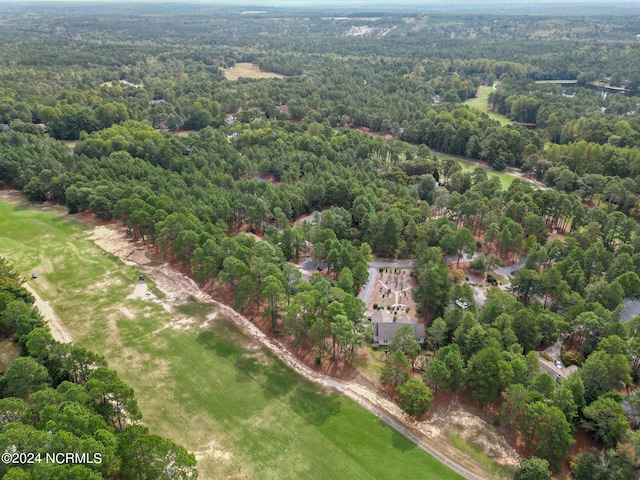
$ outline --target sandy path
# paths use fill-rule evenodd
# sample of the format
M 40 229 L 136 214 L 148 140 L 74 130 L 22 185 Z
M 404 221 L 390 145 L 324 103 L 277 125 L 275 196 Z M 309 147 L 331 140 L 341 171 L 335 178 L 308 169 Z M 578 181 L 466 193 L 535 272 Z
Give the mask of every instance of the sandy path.
M 247 334 L 275 353 L 285 364 L 316 384 L 341 392 L 368 410 L 446 465 L 467 479 L 478 480 L 486 477 L 476 476 L 440 452 L 447 449 L 445 444 L 437 450 L 425 440 L 430 437 L 437 441 L 437 433 L 429 422 L 417 422 L 403 413 L 396 404 L 374 391 L 358 383 L 334 378 L 315 372 L 297 359 L 288 349 L 275 339 L 269 337 L 246 318 L 227 306 L 217 301 L 202 291 L 192 279 L 166 265 L 152 266 L 144 254 L 144 247 L 130 242 L 123 231 L 109 227 L 101 226 L 95 228 L 89 237 L 103 249 L 117 256 L 130 265 L 138 265 L 142 271 L 151 276 L 156 285 L 166 296 L 163 301 L 173 304 L 186 302 L 191 298 L 214 305 L 217 310 L 212 319 L 221 314 L 232 321 Z M 144 264 L 135 262 L 140 258 Z
M 64 343 L 70 343 L 74 340 L 66 327 L 57 316 L 49 303 L 42 300 L 42 299 L 28 283 L 21 285 L 28 290 L 35 298 L 35 305 L 47 322 L 52 334 L 53 338 L 59 342 Z

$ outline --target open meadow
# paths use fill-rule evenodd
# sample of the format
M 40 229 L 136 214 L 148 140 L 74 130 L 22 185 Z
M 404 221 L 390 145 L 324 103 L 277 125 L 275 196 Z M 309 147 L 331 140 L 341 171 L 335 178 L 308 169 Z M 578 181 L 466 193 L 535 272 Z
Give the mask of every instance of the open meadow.
M 151 269 L 125 264 L 89 240 L 95 229 L 90 222 L 75 220 L 56 207 L 31 206 L 6 194 L 0 201 L 0 255 L 8 257 L 27 278 L 33 272 L 39 276 L 26 282 L 53 308 L 72 336 L 79 344 L 105 356 L 110 364 L 135 391 L 146 424 L 152 432 L 171 438 L 196 454 L 201 478 L 356 479 L 413 478 L 455 479 L 462 478 L 347 397 L 323 390 L 288 368 L 270 352 L 218 314 L 214 306 L 198 302 L 195 298 L 179 301 L 155 279 Z M 141 272 L 147 276 L 144 282 L 137 279 Z
M 504 115 L 491 111 L 488 107 L 488 96 L 493 90 L 492 86 L 483 85 L 479 87 L 476 97 L 474 98 L 467 99 L 464 103 L 469 106 L 483 111 L 493 120 L 497 121 L 503 126 L 512 124 L 514 122 Z
M 234 81 L 238 80 L 239 78 L 258 79 L 285 78 L 285 76 L 277 73 L 262 71 L 256 64 L 245 62 L 238 62 L 234 67 L 222 69 L 224 75 L 227 80 Z
M 471 161 L 456 158 L 457 163 L 461 166 L 462 172 L 466 172 L 473 173 L 475 169 L 479 167 L 487 170 L 487 174 L 489 178 L 496 177 L 500 180 L 503 189 L 506 190 L 508 189 L 513 181 L 516 177 L 511 174 L 503 172 L 498 172 L 494 170 L 488 168 L 483 165 L 479 165 Z
M 495 177 L 499 179 L 504 190 L 508 189 L 516 177 L 514 174 L 506 172 L 498 172 L 488 167 L 486 163 L 484 163 L 463 157 L 438 152 L 434 155 L 442 160 L 446 158 L 455 160 L 460 166 L 463 173 L 473 173 L 476 168 L 481 168 L 487 171 L 487 174 L 489 178 Z

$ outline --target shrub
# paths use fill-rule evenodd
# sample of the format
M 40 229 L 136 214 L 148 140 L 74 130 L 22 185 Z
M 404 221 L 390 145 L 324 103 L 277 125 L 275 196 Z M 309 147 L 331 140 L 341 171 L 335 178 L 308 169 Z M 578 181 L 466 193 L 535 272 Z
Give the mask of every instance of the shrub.
M 568 366 L 571 365 L 576 365 L 581 366 L 585 359 L 583 354 L 576 350 L 569 350 L 561 354 L 561 358 L 563 363 Z
M 433 403 L 433 395 L 426 385 L 421 381 L 415 378 L 410 378 L 404 383 L 397 387 L 398 397 L 397 403 L 404 412 L 413 417 L 417 417 L 427 412 L 431 407 Z
M 456 283 L 457 282 L 461 282 L 465 277 L 464 271 L 456 268 L 451 271 L 451 273 Z

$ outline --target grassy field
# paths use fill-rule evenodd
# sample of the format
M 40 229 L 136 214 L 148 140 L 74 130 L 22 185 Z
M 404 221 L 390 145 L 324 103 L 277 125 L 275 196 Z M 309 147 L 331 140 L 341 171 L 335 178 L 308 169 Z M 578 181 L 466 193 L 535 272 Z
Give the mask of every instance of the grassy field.
M 2 373 L 6 372 L 8 368 L 12 361 L 20 355 L 20 348 L 18 344 L 12 341 L 0 341 L 0 370 Z
M 484 85 L 479 87 L 476 97 L 468 99 L 463 103 L 477 109 L 482 110 L 492 119 L 498 121 L 502 126 L 514 123 L 509 118 L 503 115 L 490 111 L 488 107 L 488 97 L 492 90 L 493 92 L 493 87 Z
M 435 155 L 440 158 L 447 158 L 455 160 L 461 167 L 463 172 L 468 172 L 472 173 L 478 167 L 486 170 L 489 177 L 497 177 L 500 181 L 504 190 L 508 189 L 513 181 L 516 177 L 508 173 L 501 172 L 497 172 L 481 164 L 476 163 L 472 160 L 468 160 L 458 156 L 440 153 L 436 153 Z
M 485 454 L 482 447 L 462 437 L 459 431 L 457 433 L 455 428 L 449 432 L 449 438 L 452 444 L 454 445 L 460 450 L 465 452 L 482 464 L 486 471 L 489 472 L 499 478 L 508 479 L 513 478 L 513 469 L 505 465 L 500 464 Z
M 137 267 L 130 268 L 86 239 L 90 225 L 72 220 L 56 208 L 35 208 L 0 200 L 0 255 L 7 256 L 25 276 L 35 271 L 40 278 L 28 281 L 44 300 L 49 301 L 78 343 L 105 356 L 126 382 L 134 388 L 147 426 L 154 432 L 171 438 L 196 453 L 201 479 L 235 478 L 356 479 L 414 478 L 453 479 L 461 478 L 364 409 L 344 396 L 325 392 L 286 367 L 268 351 L 243 334 L 228 320 L 218 317 L 201 329 L 202 320 L 215 314 L 214 307 L 190 301 L 180 306 L 171 314 L 154 298 L 129 298 L 139 284 Z M 148 287 L 154 292 L 153 278 L 147 278 Z M 179 329 L 177 321 L 193 319 Z
M 480 168 L 486 169 L 488 177 L 497 177 L 500 181 L 504 190 L 508 189 L 515 177 L 507 173 L 496 172 L 485 167 L 481 166 Z M 473 173 L 474 170 L 480 166 L 471 162 L 460 159 L 456 159 L 457 163 L 461 166 L 463 172 L 468 172 Z
M 241 78 L 258 79 L 281 78 L 285 78 L 285 76 L 277 73 L 262 71 L 256 64 L 245 62 L 241 62 L 236 64 L 233 68 L 223 69 L 223 73 L 226 78 L 231 81 L 235 81 Z
M 77 141 L 73 140 L 64 140 L 63 143 L 65 143 L 69 149 L 73 151 L 73 150 L 77 144 Z

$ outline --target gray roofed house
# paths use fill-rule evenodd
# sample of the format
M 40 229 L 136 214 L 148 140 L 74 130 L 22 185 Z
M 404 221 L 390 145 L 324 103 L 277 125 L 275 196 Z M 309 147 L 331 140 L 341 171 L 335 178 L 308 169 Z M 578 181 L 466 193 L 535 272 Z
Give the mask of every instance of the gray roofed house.
M 423 344 L 425 340 L 425 325 L 416 323 L 402 323 L 394 322 L 390 323 L 384 322 L 376 322 L 372 324 L 374 337 L 374 342 L 376 342 L 380 345 L 389 345 L 394 334 L 402 327 L 409 325 L 412 327 L 419 343 Z
M 381 309 L 376 311 L 371 315 L 371 319 L 372 323 L 391 323 L 393 322 L 393 318 L 391 314 L 385 310 Z
M 396 323 L 408 324 L 412 324 L 415 323 L 414 319 L 408 316 L 408 315 L 406 316 L 405 316 L 396 320 Z

